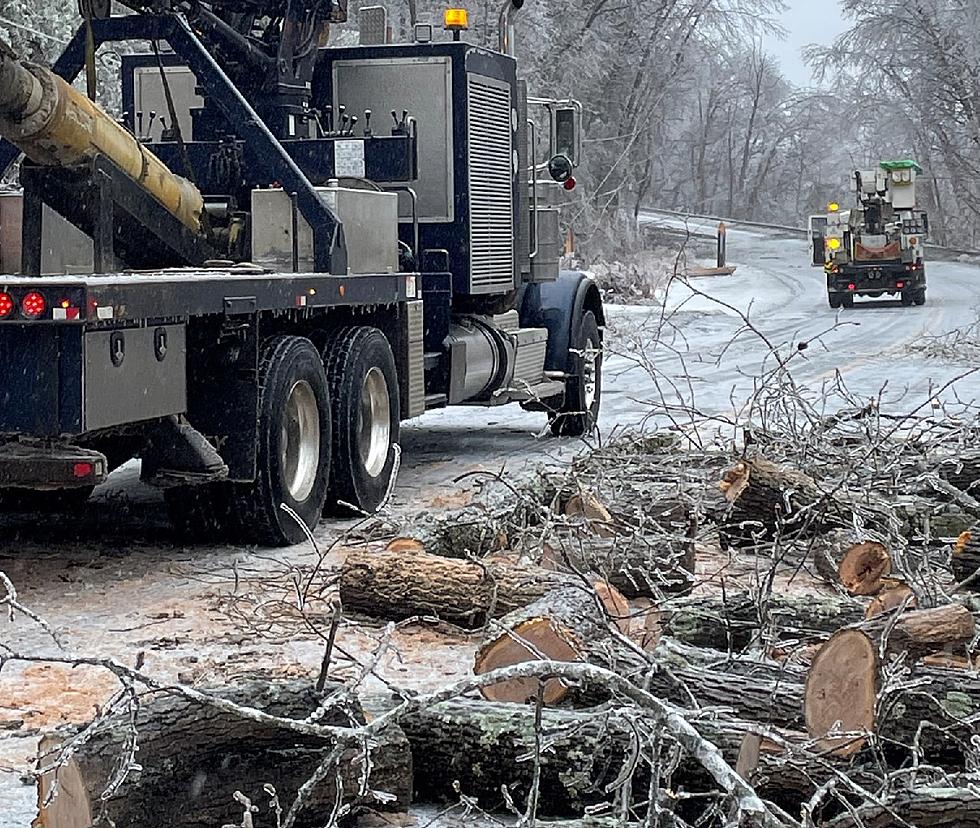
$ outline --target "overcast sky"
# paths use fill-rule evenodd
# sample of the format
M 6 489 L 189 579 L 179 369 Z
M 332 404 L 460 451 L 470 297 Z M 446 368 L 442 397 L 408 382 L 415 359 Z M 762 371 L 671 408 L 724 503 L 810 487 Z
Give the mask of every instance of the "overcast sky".
M 811 83 L 810 71 L 803 61 L 800 52 L 803 47 L 812 43 L 828 45 L 846 28 L 837 0 L 785 0 L 787 7 L 780 22 L 787 31 L 787 38 L 781 41 L 775 38 L 769 38 L 764 45 L 766 50 L 779 58 L 785 75 L 791 81 L 800 85 L 807 85 Z

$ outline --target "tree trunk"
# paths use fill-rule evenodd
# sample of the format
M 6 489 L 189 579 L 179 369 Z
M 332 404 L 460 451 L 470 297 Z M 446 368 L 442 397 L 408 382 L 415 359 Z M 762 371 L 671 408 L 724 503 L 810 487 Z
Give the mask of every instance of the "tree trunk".
M 536 706 L 468 700 L 457 700 L 436 705 L 401 722 L 415 756 L 415 794 L 420 801 L 458 801 L 460 795 L 478 797 L 481 808 L 495 810 L 504 803 L 500 787 L 505 784 L 519 807 L 523 807 L 533 782 Z M 617 794 L 604 789 L 615 781 L 632 755 L 632 743 L 638 733 L 627 717 L 607 708 L 572 710 L 547 708 L 541 711 L 540 734 L 542 742 L 539 813 L 546 816 L 573 816 L 598 803 L 615 801 Z M 734 765 L 746 734 L 759 727 L 755 723 L 721 718 L 708 718 L 691 722 L 703 737 L 719 748 L 725 760 Z M 687 790 L 712 790 L 713 784 L 694 757 L 683 756 L 670 782 Z M 633 790 L 639 798 L 646 797 L 650 768 L 641 758 L 632 777 Z
M 883 646 L 886 657 L 904 654 L 913 659 L 958 648 L 965 652 L 965 647 L 975 636 L 975 622 L 971 611 L 961 604 L 950 604 L 929 609 L 903 611 L 897 616 L 893 613 L 884 613 L 854 625 L 850 629 L 858 630 L 868 636 L 879 652 Z
M 809 668 L 805 688 L 804 709 L 807 731 L 812 738 L 818 741 L 820 748 L 839 756 L 849 756 L 859 751 L 866 742 L 865 736 L 857 735 L 874 731 L 878 680 L 878 656 L 872 640 L 858 629 L 850 628 L 839 632 L 820 648 Z
M 542 658 L 566 662 L 584 661 L 607 668 L 671 701 L 688 708 L 717 707 L 730 710 L 738 717 L 774 726 L 798 728 L 803 724 L 803 685 L 800 679 L 776 665 L 745 661 L 728 661 L 718 652 L 688 648 L 680 655 L 657 652 L 650 657 L 612 632 L 607 619 L 600 615 L 593 599 L 565 590 L 550 594 L 537 603 L 505 617 L 476 654 L 474 672 L 479 675 L 496 669 Z M 484 697 L 493 701 L 523 703 L 536 699 L 537 679 L 507 680 L 482 689 Z M 569 697 L 572 688 L 553 678 L 545 682 L 544 702 L 552 706 Z M 603 687 L 587 687 L 576 691 L 575 701 L 592 704 L 609 699 Z
M 980 452 L 976 451 L 965 452 L 957 457 L 946 458 L 939 465 L 937 470 L 939 477 L 964 492 L 971 492 L 975 495 L 980 493 Z
M 84 743 L 69 745 L 70 731 L 45 737 L 40 746 L 40 767 L 50 769 L 38 779 L 39 813 L 35 828 L 75 828 L 89 825 L 101 815 L 126 828 L 158 828 L 163 825 L 209 828 L 242 822 L 243 807 L 233 797 L 238 790 L 261 809 L 254 817 L 255 828 L 271 828 L 276 824 L 263 785 L 273 785 L 285 810 L 336 743 L 271 724 L 259 723 L 229 711 L 174 695 L 156 695 L 144 698 L 135 713 L 135 732 L 127 715 L 119 713 L 97 727 Z M 297 824 L 311 827 L 328 823 L 339 794 L 345 804 L 373 809 L 404 810 L 411 800 L 412 766 L 410 747 L 401 728 L 391 727 L 379 734 L 367 760 L 361 744 L 353 742 L 343 750 L 336 769 L 312 792 Z M 215 692 L 218 697 L 283 718 L 305 720 L 328 694 L 343 689 L 329 686 L 325 695 L 316 693 L 309 682 L 274 683 L 264 679 L 242 681 L 234 689 Z M 51 788 L 60 744 L 70 748 L 67 765 L 58 771 L 58 793 L 47 808 L 43 807 Z M 350 726 L 351 718 L 343 709 L 333 708 L 318 722 L 323 725 Z M 131 765 L 129 774 L 103 802 L 102 797 L 121 769 Z M 394 796 L 391 802 L 377 801 L 370 791 L 384 791 Z M 362 788 L 360 778 L 369 766 L 369 784 Z M 364 721 L 361 710 L 350 711 L 357 720 Z M 135 738 L 138 752 L 133 754 L 130 740 Z
M 340 581 L 340 596 L 344 608 L 383 618 L 398 620 L 419 615 L 435 616 L 460 626 L 475 628 L 482 626 L 489 617 L 499 617 L 529 604 L 556 588 L 568 583 L 569 578 L 537 567 L 519 566 L 490 562 L 475 562 L 410 550 L 402 544 L 394 550 L 377 551 L 366 549 L 351 551 L 342 567 Z
M 636 536 L 605 538 L 566 538 L 559 542 L 549 542 L 542 558 L 542 566 L 559 571 L 594 572 L 614 586 L 628 598 L 660 598 L 666 593 L 688 592 L 694 584 L 695 555 L 693 541 L 679 540 L 667 535 L 657 536 Z
M 781 636 L 809 639 L 834 632 L 843 626 L 863 620 L 866 611 L 859 601 L 840 597 L 783 595 L 774 593 L 765 597 L 764 607 L 769 623 L 764 631 L 760 618 L 760 600 L 745 592 L 724 595 L 700 594 L 670 600 L 660 606 L 663 634 L 689 645 L 725 651 L 743 650 L 759 638 L 762 632 L 770 632 L 774 640 Z
M 828 530 L 823 518 L 822 495 L 813 479 L 799 471 L 780 467 L 762 457 L 751 459 L 744 459 L 725 472 L 719 486 L 728 505 L 727 512 L 722 519 L 721 529 L 724 541 L 735 546 L 751 546 L 780 534 L 784 536 L 808 527 L 815 532 Z
M 919 788 L 910 792 L 902 792 L 890 798 L 882 805 L 866 804 L 825 824 L 825 828 L 891 828 L 897 825 L 912 825 L 918 828 L 948 828 L 980 824 L 980 797 L 972 788 Z
M 878 722 L 878 691 L 881 683 L 879 653 L 886 656 L 901 654 L 914 658 L 933 652 L 946 644 L 969 642 L 973 637 L 973 617 L 964 606 L 952 606 L 906 612 L 896 617 L 893 613 L 883 614 L 840 631 L 821 647 L 811 664 L 807 675 L 804 704 L 807 729 L 813 739 L 824 739 L 828 749 L 839 755 L 850 755 L 862 747 L 865 740 L 859 736 L 827 736 L 832 732 L 875 732 L 884 729 L 894 741 L 911 744 L 924 720 L 947 730 L 963 728 L 961 722 L 973 716 L 980 704 L 970 692 L 971 672 L 916 666 L 911 676 L 922 680 L 898 691 L 888 708 L 893 714 Z M 976 727 L 970 724 L 967 740 Z M 888 630 L 887 642 L 882 636 Z

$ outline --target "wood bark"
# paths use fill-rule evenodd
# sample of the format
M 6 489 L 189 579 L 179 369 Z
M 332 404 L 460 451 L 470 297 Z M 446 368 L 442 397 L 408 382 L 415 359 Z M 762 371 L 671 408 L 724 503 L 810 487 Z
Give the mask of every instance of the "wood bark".
M 597 537 L 565 537 L 548 541 L 542 555 L 541 566 L 558 571 L 593 572 L 613 585 L 628 598 L 660 598 L 665 594 L 688 592 L 694 585 L 695 554 L 693 541 L 681 540 L 666 535 L 628 535 L 605 538 Z
M 913 825 L 917 828 L 950 828 L 980 824 L 980 797 L 972 788 L 919 788 L 889 798 L 883 805 L 867 804 L 850 813 L 842 815 L 825 824 L 825 828 L 892 828 L 897 825 Z
M 743 650 L 765 633 L 778 640 L 781 636 L 810 639 L 835 632 L 843 626 L 862 620 L 866 612 L 861 601 L 835 596 L 769 594 L 764 601 L 744 591 L 725 594 L 699 594 L 670 600 L 661 605 L 661 622 L 664 634 L 689 645 L 727 651 Z M 769 623 L 765 630 L 760 619 L 763 611 Z
M 415 794 L 422 801 L 458 801 L 459 795 L 478 797 L 480 806 L 492 810 L 504 804 L 500 786 L 505 785 L 520 807 L 525 802 L 533 782 L 536 706 L 456 699 L 419 712 L 401 722 L 415 755 Z M 539 811 L 543 816 L 567 816 L 581 814 L 587 807 L 615 800 L 617 793 L 605 788 L 619 776 L 633 752 L 633 743 L 644 731 L 615 710 L 604 708 L 577 710 L 547 708 L 541 711 L 540 732 L 542 742 Z M 698 731 L 719 749 L 725 760 L 734 765 L 746 733 L 758 728 L 757 723 L 719 718 L 708 718 L 692 722 Z M 670 782 L 687 790 L 710 790 L 713 786 L 695 757 L 682 756 Z M 633 790 L 640 799 L 646 795 L 650 768 L 641 758 L 632 777 Z
M 867 636 L 874 644 L 876 649 L 891 657 L 904 654 L 913 659 L 934 653 L 961 650 L 972 640 L 976 632 L 974 617 L 970 610 L 960 604 L 951 604 L 933 608 L 881 614 L 853 625 L 851 629 L 858 630 Z
M 411 549 L 402 543 L 393 549 L 381 550 L 359 549 L 349 554 L 341 570 L 340 597 L 345 609 L 396 620 L 422 615 L 435 616 L 452 623 L 471 628 L 481 627 L 489 617 L 499 617 L 531 603 L 556 588 L 568 583 L 568 577 L 538 567 L 448 558 Z
M 41 740 L 39 761 L 44 772 L 38 782 L 39 815 L 34 828 L 79 828 L 101 818 L 128 828 L 159 828 L 162 824 L 205 828 L 242 822 L 243 807 L 232 797 L 239 790 L 261 809 L 254 817 L 255 828 L 273 828 L 276 819 L 268 810 L 269 797 L 262 786 L 272 784 L 286 808 L 335 743 L 271 724 L 261 724 L 228 711 L 173 695 L 156 695 L 143 699 L 135 715 L 135 738 L 127 714 L 115 715 L 97 727 L 87 741 L 74 745 L 67 765 L 57 771 L 58 795 L 44 808 L 51 787 L 60 746 L 73 735 L 66 730 Z M 366 758 L 363 745 L 353 742 L 343 750 L 336 770 L 314 789 L 297 825 L 312 827 L 329 823 L 338 796 L 356 809 L 405 810 L 411 798 L 412 765 L 410 747 L 404 733 L 396 726 L 379 733 Z M 217 693 L 220 697 L 279 717 L 304 720 L 316 709 L 323 697 L 306 682 L 275 682 L 256 678 Z M 319 723 L 349 727 L 352 719 L 363 722 L 363 715 L 357 707 L 346 712 L 334 708 Z M 119 770 L 133 764 L 123 782 L 103 801 L 103 795 Z M 391 793 L 392 802 L 377 802 L 371 790 Z M 136 739 L 139 752 L 132 754 L 131 737 Z M 361 777 L 369 771 L 368 784 L 362 788 Z M 328 686 L 327 693 L 341 688 Z
M 780 526 L 780 533 L 786 535 L 805 528 L 815 531 L 822 531 L 828 528 L 824 519 L 823 496 L 813 479 L 797 470 L 781 467 L 762 457 L 740 460 L 725 472 L 719 486 L 728 507 L 720 528 L 725 542 L 735 546 L 751 546 L 775 536 Z

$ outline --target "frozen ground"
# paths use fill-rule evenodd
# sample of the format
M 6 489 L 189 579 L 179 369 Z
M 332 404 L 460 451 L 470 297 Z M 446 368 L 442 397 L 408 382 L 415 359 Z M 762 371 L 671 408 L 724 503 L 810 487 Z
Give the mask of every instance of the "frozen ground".
M 630 427 L 661 424 L 693 403 L 702 412 L 726 417 L 742 407 L 760 373 L 776 364 L 770 346 L 783 356 L 795 353 L 790 364 L 795 381 L 816 397 L 840 376 L 850 393 L 864 399 L 880 395 L 900 410 L 911 410 L 938 397 L 951 406 L 980 397 L 980 376 L 968 365 L 930 361 L 908 350 L 914 343 L 975 321 L 980 300 L 980 265 L 930 261 L 928 305 L 905 309 L 896 302 L 869 302 L 839 313 L 828 309 L 820 271 L 808 267 L 805 241 L 795 235 L 732 226 L 729 231 L 729 258 L 740 266 L 734 277 L 695 280 L 692 289 L 676 282 L 668 292 L 664 307 L 608 308 L 611 353 L 605 365 L 602 436 Z M 47 619 L 60 634 L 65 650 L 115 657 L 131 665 L 142 652 L 147 672 L 162 678 L 198 682 L 233 681 L 235 675 L 260 668 L 314 676 L 319 665 L 320 644 L 295 632 L 288 616 L 270 611 L 290 596 L 291 572 L 315 560 L 307 547 L 270 551 L 222 547 L 183 549 L 171 544 L 159 497 L 139 485 L 135 469 L 127 466 L 114 476 L 82 514 L 0 520 L 0 566 L 19 587 L 21 599 Z M 474 481 L 452 482 L 475 470 L 520 472 L 549 458 L 572 455 L 582 443 L 543 437 L 543 418 L 512 406 L 497 410 L 461 409 L 429 414 L 403 429 L 404 461 L 393 511 L 403 514 L 421 508 L 440 509 L 466 500 Z M 26 828 L 34 814 L 33 790 L 19 781 L 34 755 L 37 731 L 59 723 L 87 718 L 114 685 L 102 672 L 45 665 L 7 665 L 0 674 L 0 828 Z M 416 628 L 396 635 L 398 654 L 385 659 L 379 668 L 402 686 L 427 686 L 469 672 L 472 642 L 440 631 Z M 17 650 L 53 652 L 55 647 L 33 624 L 0 620 L 0 640 Z M 355 658 L 370 651 L 380 629 L 353 624 L 341 633 L 342 648 Z M 350 524 L 323 523 L 316 532 L 323 547 L 350 528 Z M 678 225 L 679 219 L 649 215 L 645 219 Z

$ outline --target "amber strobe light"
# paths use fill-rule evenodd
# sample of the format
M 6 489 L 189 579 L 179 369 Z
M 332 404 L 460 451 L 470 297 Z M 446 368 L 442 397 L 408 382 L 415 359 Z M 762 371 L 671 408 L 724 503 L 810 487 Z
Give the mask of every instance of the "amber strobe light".
M 462 31 L 468 29 L 468 10 L 461 8 L 448 8 L 444 10 L 444 29 L 452 31 Z

